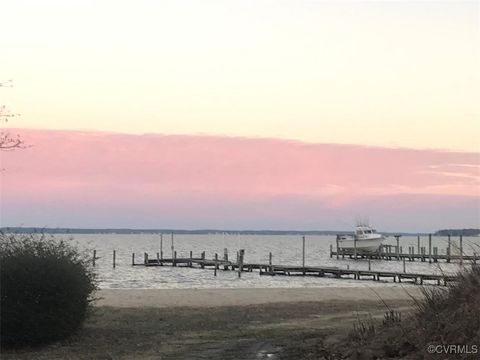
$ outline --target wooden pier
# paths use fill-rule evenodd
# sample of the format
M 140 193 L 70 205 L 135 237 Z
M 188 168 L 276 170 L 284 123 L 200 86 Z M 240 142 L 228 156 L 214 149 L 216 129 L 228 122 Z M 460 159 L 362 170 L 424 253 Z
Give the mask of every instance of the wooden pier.
M 402 253 L 391 250 L 384 246 L 383 249 L 376 253 L 369 254 L 355 253 L 354 251 L 343 249 L 336 250 L 331 250 L 330 255 L 331 258 L 336 256 L 344 258 L 356 259 L 397 260 L 415 261 L 418 260 L 422 262 L 439 262 L 439 260 L 449 263 L 453 261 L 458 262 L 470 262 L 476 264 L 478 260 L 480 263 L 480 255 L 475 254 L 473 255 L 451 255 L 434 253 L 432 254 L 427 254 L 423 252 L 419 254 L 415 253 Z
M 396 245 L 381 245 L 376 253 L 362 253 L 360 249 L 345 249 L 339 247 L 339 239 L 341 235 L 337 235 L 336 246 L 336 250 L 333 250 L 333 245 L 330 245 L 330 258 L 336 257 L 337 259 L 346 257 L 352 259 L 366 259 L 414 261 L 418 260 L 431 263 L 441 260 L 449 263 L 453 261 L 462 263 L 465 261 L 475 264 L 480 260 L 480 255 L 475 253 L 472 255 L 466 255 L 463 251 L 463 236 L 459 237 L 458 255 L 452 255 L 451 236 L 448 236 L 448 245 L 445 250 L 445 254 L 440 254 L 437 247 L 432 247 L 432 234 L 428 235 L 428 248 L 425 246 L 420 246 L 420 236 L 417 236 L 417 246 L 412 245 L 408 247 L 408 252 L 403 252 L 404 248 L 400 244 L 400 239 L 401 235 L 395 235 Z M 353 243 L 356 245 L 356 241 Z
M 200 257 L 186 257 L 161 258 L 157 253 L 157 257 L 151 258 L 145 253 L 143 262 L 139 263 L 132 262 L 132 266 L 169 266 L 186 267 L 204 269 L 213 269 L 216 275 L 217 270 L 232 271 L 238 271 L 239 275 L 243 272 L 248 272 L 259 271 L 260 275 L 266 275 L 273 276 L 277 275 L 290 276 L 304 276 L 327 277 L 341 279 L 370 280 L 379 281 L 408 282 L 421 285 L 428 281 L 438 285 L 444 285 L 455 280 L 455 276 L 443 275 L 397 272 L 366 270 L 344 269 L 335 267 L 282 265 L 269 263 L 244 263 L 241 255 L 238 262 L 233 262 L 228 260 L 215 258 L 206 260 L 204 251 Z

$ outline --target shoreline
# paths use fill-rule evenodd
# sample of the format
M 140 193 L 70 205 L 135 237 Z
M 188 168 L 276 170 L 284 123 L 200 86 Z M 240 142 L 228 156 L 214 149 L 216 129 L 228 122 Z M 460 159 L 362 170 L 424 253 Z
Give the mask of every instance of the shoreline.
M 386 301 L 400 301 L 404 302 L 421 296 L 421 289 L 417 287 L 375 286 L 377 287 L 333 287 L 311 288 L 253 288 L 211 289 L 100 289 L 94 296 L 98 299 L 95 303 L 96 307 L 108 306 L 124 308 L 129 307 L 152 307 L 157 308 L 180 307 L 207 307 L 240 306 L 280 303 L 321 302 L 344 301 L 375 301 L 379 302 Z

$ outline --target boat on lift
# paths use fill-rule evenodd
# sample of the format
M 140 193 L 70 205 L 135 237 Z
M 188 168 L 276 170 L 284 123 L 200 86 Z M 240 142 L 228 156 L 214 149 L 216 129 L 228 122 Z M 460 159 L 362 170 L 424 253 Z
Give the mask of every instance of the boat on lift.
M 384 240 L 385 236 L 379 233 L 373 228 L 366 223 L 357 223 L 354 234 L 352 235 L 343 235 L 339 236 L 338 243 L 338 247 L 345 250 L 352 251 L 356 248 L 357 253 L 373 253 L 378 251 Z

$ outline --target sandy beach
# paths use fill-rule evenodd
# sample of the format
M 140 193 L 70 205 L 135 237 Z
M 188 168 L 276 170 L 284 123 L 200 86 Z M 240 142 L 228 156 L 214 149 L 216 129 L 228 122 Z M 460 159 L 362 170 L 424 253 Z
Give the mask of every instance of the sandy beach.
M 97 294 L 98 300 L 95 306 L 132 307 L 207 307 L 230 306 L 242 306 L 262 304 L 283 303 L 316 302 L 347 301 L 355 302 L 364 301 L 380 301 L 380 297 L 385 301 L 410 301 L 412 296 L 420 296 L 419 287 L 410 286 L 366 287 L 335 287 L 313 288 L 282 288 L 228 289 L 102 289 Z

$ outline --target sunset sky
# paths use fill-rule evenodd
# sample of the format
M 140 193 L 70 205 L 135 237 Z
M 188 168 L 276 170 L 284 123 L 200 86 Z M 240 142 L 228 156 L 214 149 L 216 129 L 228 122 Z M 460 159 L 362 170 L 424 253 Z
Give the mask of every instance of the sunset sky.
M 3 130 L 21 134 L 31 148 L 1 154 L 1 226 L 268 229 L 350 229 L 358 216 L 367 217 L 379 229 L 391 231 L 429 231 L 446 227 L 480 227 L 480 24 L 479 1 L 367 1 L 267 0 L 101 1 L 2 1 L 0 82 L 13 79 L 14 88 L 0 87 L 0 105 L 21 115 L 2 125 Z

